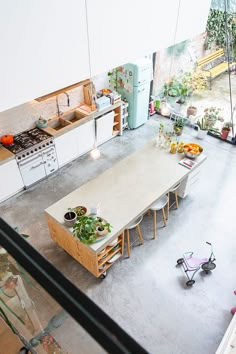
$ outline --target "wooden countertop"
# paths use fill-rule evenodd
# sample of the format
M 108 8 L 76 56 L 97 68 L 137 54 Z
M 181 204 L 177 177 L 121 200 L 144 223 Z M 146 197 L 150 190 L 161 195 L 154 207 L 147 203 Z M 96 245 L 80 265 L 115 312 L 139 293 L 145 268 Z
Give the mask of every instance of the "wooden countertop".
M 89 211 L 92 206 L 99 206 L 100 210 L 99 215 L 108 221 L 113 227 L 111 233 L 102 241 L 88 246 L 92 251 L 97 252 L 102 251 L 103 247 L 117 237 L 126 227 L 132 221 L 145 212 L 154 201 L 167 193 L 169 189 L 185 178 L 205 160 L 206 156 L 202 154 L 194 161 L 199 162 L 191 171 L 177 163 L 183 158 L 183 154 L 171 154 L 155 146 L 154 139 L 140 150 L 130 155 L 113 166 L 92 180 L 83 185 L 45 210 L 45 212 L 64 228 L 68 229 L 64 224 L 63 216 L 69 207 L 73 208 L 78 205 L 84 205 Z
M 1 165 L 13 159 L 15 159 L 15 155 L 4 147 L 0 145 L 0 165 Z
M 68 132 L 69 131 L 74 129 L 79 126 L 99 117 L 108 112 L 120 106 L 122 102 L 120 101 L 113 105 L 111 105 L 106 107 L 100 111 L 94 111 L 77 121 L 60 129 L 61 130 L 56 130 L 51 127 L 48 125 L 46 128 L 41 128 L 41 129 L 49 134 L 54 137 L 58 137 Z M 75 111 L 75 110 L 81 108 L 79 107 L 75 108 L 77 109 L 73 109 L 64 113 L 65 117 L 68 113 Z M 49 122 L 49 125 L 52 120 L 58 120 L 58 116 L 54 116 L 56 117 L 51 118 Z M 63 118 L 63 113 L 62 116 Z

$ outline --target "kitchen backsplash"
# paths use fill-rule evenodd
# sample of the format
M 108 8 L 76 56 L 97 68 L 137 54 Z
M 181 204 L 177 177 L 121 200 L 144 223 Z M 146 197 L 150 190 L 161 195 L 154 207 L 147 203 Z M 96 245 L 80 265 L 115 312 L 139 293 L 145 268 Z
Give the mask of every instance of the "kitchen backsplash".
M 56 105 L 56 96 L 47 100 L 40 102 L 34 100 L 18 106 L 0 113 L 0 136 L 6 134 L 16 134 L 25 130 L 30 129 L 35 126 L 35 121 L 39 118 L 40 114 L 43 118 L 48 119 L 56 115 L 57 110 Z M 60 110 L 64 112 L 76 107 L 81 103 L 82 103 L 84 98 L 83 93 L 83 85 L 77 88 L 67 92 L 70 98 L 70 107 L 67 107 L 67 97 L 62 93 L 58 95 L 58 101 L 60 106 Z
M 28 129 L 30 129 L 35 126 L 35 121 L 41 116 L 46 119 L 48 119 L 56 115 L 57 110 L 56 103 L 56 96 L 47 100 L 40 102 L 33 100 L 24 104 L 18 106 L 0 113 L 0 136 L 7 134 L 11 134 L 14 135 Z M 83 86 L 81 86 L 67 92 L 70 98 L 70 107 L 67 107 L 67 97 L 62 93 L 58 95 L 58 102 L 60 106 L 60 111 L 65 112 L 76 107 L 83 102 L 84 98 L 83 91 Z M 94 85 L 97 91 L 104 87 L 108 87 L 109 83 L 107 73 L 104 73 L 93 78 Z

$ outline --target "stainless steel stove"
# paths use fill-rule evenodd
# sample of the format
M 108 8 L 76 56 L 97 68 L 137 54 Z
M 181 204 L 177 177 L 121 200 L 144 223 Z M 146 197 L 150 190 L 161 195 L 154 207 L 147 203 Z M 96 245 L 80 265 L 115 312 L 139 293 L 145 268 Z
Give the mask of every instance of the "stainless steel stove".
M 46 177 L 58 169 L 58 165 L 55 147 L 53 137 L 38 128 L 34 128 L 23 132 L 14 136 L 14 143 L 5 147 L 16 155 L 16 159 L 24 182 L 26 188 L 27 187 Z

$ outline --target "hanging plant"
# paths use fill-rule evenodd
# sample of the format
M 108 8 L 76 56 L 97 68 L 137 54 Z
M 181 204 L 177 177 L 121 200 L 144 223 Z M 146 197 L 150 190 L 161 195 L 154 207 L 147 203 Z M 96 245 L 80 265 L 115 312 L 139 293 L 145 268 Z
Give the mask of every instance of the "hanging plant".
M 206 49 L 211 49 L 213 44 L 215 44 L 219 47 L 222 48 L 226 48 L 227 44 L 227 35 L 231 34 L 232 32 L 232 25 L 233 23 L 232 18 L 232 14 L 216 9 L 210 9 L 206 29 L 207 33 L 206 44 L 205 42 Z

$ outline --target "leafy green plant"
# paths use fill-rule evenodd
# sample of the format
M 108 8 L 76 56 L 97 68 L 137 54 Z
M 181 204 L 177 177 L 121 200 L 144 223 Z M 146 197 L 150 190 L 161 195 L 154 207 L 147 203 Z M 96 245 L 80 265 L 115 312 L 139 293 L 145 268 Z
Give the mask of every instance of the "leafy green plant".
M 118 79 L 118 72 L 122 71 L 122 67 L 117 67 L 113 69 L 107 73 L 107 74 L 109 78 L 109 82 L 111 89 L 117 91 L 117 90 L 120 86 Z
M 218 9 L 210 9 L 206 29 L 207 33 L 206 44 L 205 42 L 206 49 L 211 49 L 213 44 L 215 43 L 218 47 L 222 48 L 226 48 L 227 44 L 227 38 L 228 34 L 232 32 L 232 14 Z
M 79 216 L 75 224 L 73 226 L 73 234 L 82 242 L 87 244 L 95 242 L 97 238 L 96 231 L 98 227 L 100 227 L 109 232 L 111 231 L 112 226 L 108 223 L 106 222 L 102 219 L 97 217 L 87 216 Z

